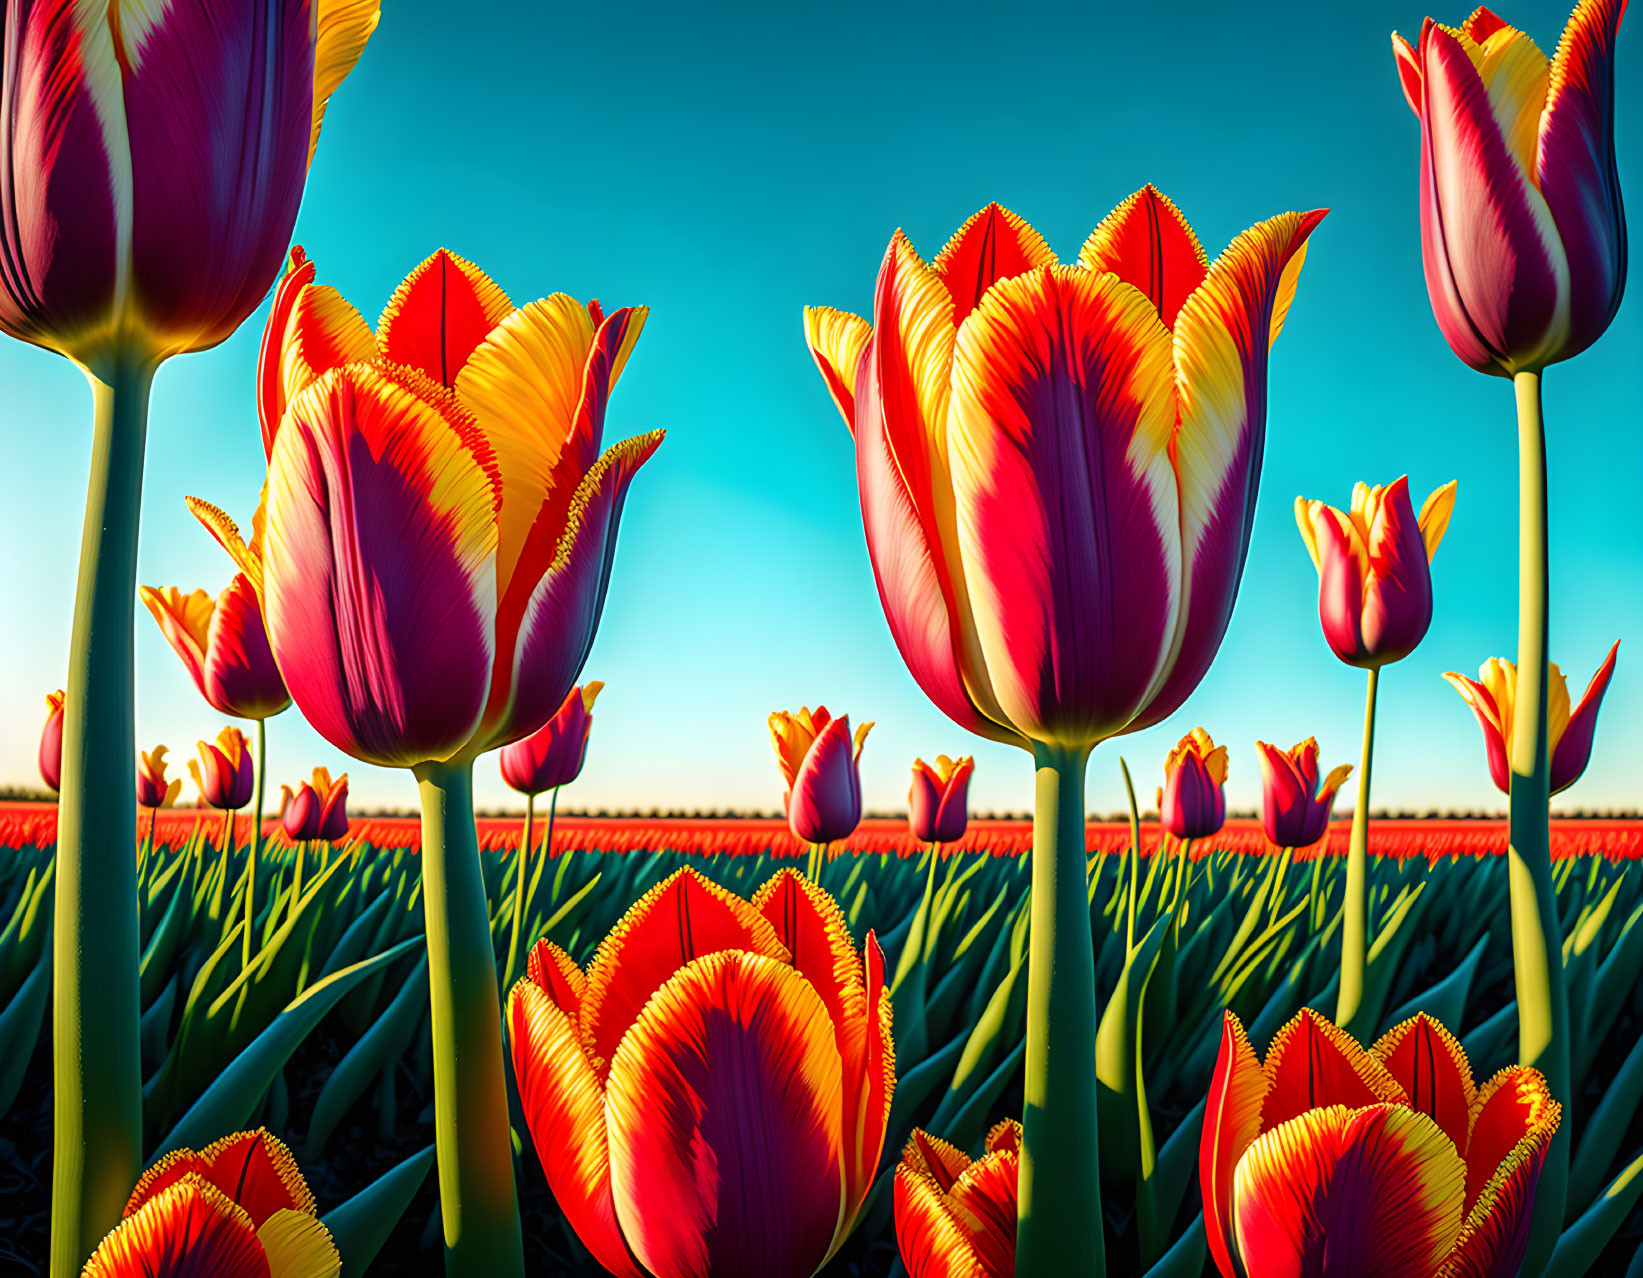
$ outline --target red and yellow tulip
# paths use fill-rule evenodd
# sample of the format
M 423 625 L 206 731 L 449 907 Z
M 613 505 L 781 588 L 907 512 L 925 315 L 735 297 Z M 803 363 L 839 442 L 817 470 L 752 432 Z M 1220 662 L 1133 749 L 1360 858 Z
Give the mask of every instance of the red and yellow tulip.
M 141 762 L 137 770 L 136 793 L 138 806 L 151 809 L 172 806 L 181 790 L 182 784 L 181 777 L 167 781 L 166 745 L 157 745 L 152 752 L 141 752 Z
M 880 949 L 871 932 L 861 955 L 833 898 L 791 870 L 776 875 L 748 903 L 685 869 L 648 892 L 611 931 L 585 971 L 549 941 L 539 942 L 508 1000 L 507 1021 L 521 1101 L 539 1157 L 560 1208 L 598 1263 L 622 1278 L 810 1278 L 850 1234 L 878 1167 L 894 1084 L 893 1045 Z
M 912 835 L 922 843 L 950 843 L 963 837 L 968 820 L 968 786 L 974 770 L 973 756 L 964 756 L 956 760 L 938 754 L 933 767 L 920 759 L 914 760 L 909 798 L 909 818 Z
M 1014 1120 L 1003 1120 L 987 1134 L 984 1157 L 974 1161 L 946 1142 L 915 1129 L 896 1170 L 894 1208 L 898 1249 L 910 1278 L 1013 1278 L 1015 1270 L 1017 1187 L 1022 1129 Z
M 202 799 L 212 807 L 226 811 L 235 811 L 245 806 L 252 798 L 254 775 L 249 742 L 239 729 L 229 726 L 222 729 L 214 743 L 201 740 L 197 743 L 198 759 L 188 761 L 188 770 Z
M 1537 1070 L 1510 1066 L 1478 1088 L 1463 1049 L 1443 1027 L 1422 1013 L 1392 1029 L 1367 1050 L 1316 1012 L 1306 1008 L 1277 1033 L 1264 1061 L 1258 1059 L 1236 1015 L 1226 1013 L 1222 1043 L 1207 1101 L 1200 1153 L 1204 1222 L 1211 1253 L 1224 1278 L 1333 1273 L 1320 1258 L 1335 1251 L 1376 1257 L 1374 1272 L 1384 1278 L 1515 1274 L 1522 1259 L 1538 1176 L 1562 1112 Z
M 260 721 L 279 713 L 290 705 L 290 699 L 271 651 L 256 594 L 246 573 L 240 572 L 214 601 L 203 588 L 186 594 L 176 587 L 139 587 L 139 595 L 209 705 L 221 713 Z
M 1315 738 L 1309 738 L 1286 752 L 1259 740 L 1256 745 L 1263 779 L 1262 822 L 1267 837 L 1276 847 L 1300 849 L 1310 847 L 1323 837 L 1327 829 L 1335 795 L 1352 770 L 1351 765 L 1339 765 L 1319 784 L 1319 748 Z
M 1343 511 L 1319 501 L 1297 498 L 1294 508 L 1301 535 L 1320 577 L 1319 612 L 1325 639 L 1345 664 L 1374 669 L 1409 655 L 1427 633 L 1434 608 L 1429 564 L 1446 530 L 1452 512 L 1457 484 L 1453 480 L 1427 496 L 1417 521 L 1409 496 L 1407 475 L 1386 486 L 1355 485 L 1349 510 Z
M 295 790 L 282 784 L 281 790 L 280 819 L 287 838 L 300 842 L 320 840 L 333 841 L 345 837 L 349 829 L 346 807 L 348 791 L 348 780 L 346 772 L 333 779 L 325 767 L 315 767 L 310 782 L 301 782 Z
M 790 829 L 801 843 L 824 844 L 849 837 L 861 820 L 862 806 L 859 759 L 872 722 L 861 723 L 852 737 L 848 716 L 833 717 L 823 705 L 812 710 L 805 706 L 796 714 L 784 711 L 772 712 L 767 722 L 786 788 L 784 804 Z
M 412 271 L 390 300 L 374 332 L 334 289 L 312 283 L 313 266 L 297 252 L 270 319 L 264 347 L 262 408 L 270 461 L 265 502 L 249 544 L 221 511 L 197 500 L 190 505 L 234 557 L 260 595 L 271 645 L 293 699 L 322 737 L 362 761 L 400 767 L 475 755 L 534 733 L 557 711 L 588 653 L 603 604 L 620 516 L 629 481 L 660 443 L 660 431 L 600 451 L 606 401 L 644 322 L 645 307 L 605 312 L 559 293 L 519 308 L 476 266 L 441 249 Z
M 585 685 L 572 688 L 553 717 L 533 734 L 506 746 L 498 753 L 503 781 L 516 791 L 531 796 L 568 784 L 578 776 L 584 763 L 591 726 L 591 711 L 604 684 L 600 681 L 591 681 Z
M 1324 212 L 1282 214 L 1243 233 L 1212 265 L 1176 207 L 1149 185 L 1126 201 L 1093 231 L 1076 264 L 1062 265 L 1029 224 L 995 203 L 967 222 L 928 265 L 898 231 L 880 270 L 871 322 L 827 307 L 806 310 L 806 337 L 827 386 L 854 435 L 863 520 L 882 602 L 898 649 L 927 696 L 961 726 L 997 740 L 1084 745 L 1160 721 L 1181 704 L 1207 671 L 1228 623 L 1249 540 L 1264 437 L 1267 353 L 1288 312 L 1309 235 Z
M 48 714 L 43 726 L 37 754 L 38 769 L 42 779 L 48 788 L 55 792 L 60 789 L 62 764 L 63 712 L 65 693 L 62 689 L 46 695 Z
M 1550 793 L 1557 794 L 1575 784 L 1589 763 L 1599 710 L 1614 669 L 1618 648 L 1617 640 L 1588 685 L 1579 704 L 1572 710 L 1566 679 L 1556 663 L 1551 663 L 1548 690 L 1548 741 Z M 1444 675 L 1472 709 L 1483 732 L 1491 778 L 1501 793 L 1511 793 L 1510 744 L 1512 740 L 1517 670 L 1514 662 L 1492 657 L 1481 665 L 1476 681 L 1453 671 Z
M 1475 369 L 1508 377 L 1574 357 L 1602 335 L 1617 311 L 1625 283 L 1626 236 L 1614 146 L 1614 47 L 1626 0 L 1579 0 L 1550 61 L 1528 35 L 1481 7 L 1456 29 L 1425 20 L 1415 46 L 1394 33 L 1391 41 L 1404 94 L 1420 121 L 1422 255 L 1429 297 L 1440 328 L 1456 356 Z
M 5 8 L 4 72 L 10 106 L 0 135 L 0 177 L 7 193 L 0 231 L 0 330 L 94 365 L 115 349 L 139 349 L 150 360 L 211 346 L 228 337 L 261 301 L 289 242 L 327 102 L 357 61 L 379 18 L 379 0 L 282 0 L 264 7 L 223 0 L 186 5 L 136 6 L 111 0 L 26 0 Z
M 315 1201 L 287 1148 L 264 1129 L 228 1136 L 202 1151 L 179 1150 L 161 1159 L 141 1177 L 129 1200 L 121 1223 L 104 1239 L 84 1269 L 84 1278 L 180 1278 L 195 1274 L 219 1278 L 337 1278 L 342 1262 L 328 1229 L 317 1218 Z
M 1168 754 L 1165 762 L 1166 784 L 1157 790 L 1156 801 L 1162 827 L 1176 839 L 1191 840 L 1209 837 L 1223 828 L 1226 814 L 1224 787 L 1228 771 L 1228 753 L 1225 746 L 1217 746 L 1202 727 L 1191 730 Z

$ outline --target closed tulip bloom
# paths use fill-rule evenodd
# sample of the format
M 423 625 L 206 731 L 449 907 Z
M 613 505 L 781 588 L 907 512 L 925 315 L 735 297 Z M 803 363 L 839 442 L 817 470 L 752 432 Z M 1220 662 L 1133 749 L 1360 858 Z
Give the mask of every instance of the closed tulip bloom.
M 1013 1278 L 1015 1267 L 1017 1189 L 1022 1129 L 1014 1120 L 1003 1120 L 987 1134 L 984 1157 L 974 1161 L 946 1142 L 915 1129 L 895 1173 L 894 1212 L 899 1251 L 910 1278 Z
M 176 1278 L 196 1274 L 219 1278 L 337 1278 L 342 1262 L 329 1232 L 319 1220 L 314 1199 L 287 1147 L 264 1129 L 228 1136 L 198 1153 L 185 1149 L 166 1155 L 142 1176 L 131 1196 L 120 1224 L 104 1239 L 84 1269 L 84 1278 Z
M 884 610 L 899 650 L 927 697 L 963 727 L 1001 741 L 1082 747 L 1165 719 L 1202 680 L 1226 630 L 1249 541 L 1264 438 L 1268 349 L 1289 310 L 1308 237 L 1324 212 L 1282 214 L 1241 234 L 1212 265 L 1176 206 L 1149 185 L 1124 202 L 1092 232 L 1076 263 L 1063 265 L 1026 221 L 993 204 L 965 223 L 929 265 L 898 231 L 880 269 L 871 322 L 827 307 L 806 311 L 806 335 L 814 358 L 854 438 L 864 527 Z
M 358 759 L 390 767 L 467 758 L 532 734 L 557 711 L 587 656 L 604 601 L 620 514 L 630 480 L 661 440 L 658 431 L 600 450 L 606 401 L 645 320 L 644 307 L 605 312 L 559 293 L 519 308 L 476 266 L 441 249 L 414 270 L 391 298 L 374 332 L 336 290 L 311 283 L 313 265 L 295 254 L 265 335 L 262 402 L 269 457 L 266 503 L 248 544 L 222 511 L 193 499 L 190 506 L 232 554 L 260 595 L 271 646 L 295 702 L 322 737 Z
M 288 786 L 281 786 L 280 820 L 287 837 L 293 841 L 335 840 L 346 836 L 349 827 L 346 809 L 348 785 L 346 772 L 333 780 L 325 767 L 315 767 L 311 782 L 300 782 L 295 792 Z
M 912 782 L 909 794 L 910 826 L 915 838 L 924 843 L 949 843 L 962 838 L 966 828 L 968 812 L 968 785 L 974 770 L 974 758 L 966 755 L 956 761 L 944 755 L 938 755 L 933 767 L 916 758 L 912 770 Z
M 114 0 L 24 0 L 5 9 L 4 73 L 9 106 L 0 135 L 0 184 L 6 192 L 0 234 L 0 330 L 91 364 L 114 348 L 137 348 L 153 359 L 217 344 L 232 333 L 260 302 L 278 270 L 293 226 L 328 98 L 355 65 L 379 17 L 379 0 L 278 0 L 262 5 L 216 0 L 186 5 L 136 6 Z
M 1549 664 L 1548 703 L 1548 741 L 1550 793 L 1554 795 L 1572 786 L 1586 770 L 1593 745 L 1598 714 L 1614 669 L 1618 648 L 1618 640 L 1590 681 L 1581 700 L 1572 712 L 1566 679 L 1556 663 Z M 1515 702 L 1516 664 L 1508 659 L 1491 658 L 1480 667 L 1477 681 L 1451 671 L 1444 675 L 1472 709 L 1483 732 L 1491 778 L 1500 792 L 1510 795 L 1511 775 L 1509 760 Z
M 138 593 L 207 702 L 220 713 L 255 720 L 270 718 L 290 705 L 290 699 L 270 648 L 255 590 L 246 574 L 241 571 L 214 601 L 203 588 L 187 594 L 175 587 L 140 587 Z
M 65 697 L 63 689 L 47 695 L 48 715 L 42 730 L 38 751 L 38 768 L 43 781 L 49 789 L 57 792 L 60 788 L 62 761 L 63 712 Z
M 1228 753 L 1225 746 L 1216 746 L 1208 733 L 1201 727 L 1191 731 L 1168 753 L 1165 763 L 1166 784 L 1157 791 L 1156 800 L 1162 827 L 1177 839 L 1201 839 L 1217 833 L 1224 824 L 1226 812 L 1224 790 L 1228 769 Z
M 1457 486 L 1454 480 L 1429 494 L 1416 520 L 1405 476 L 1384 487 L 1355 484 L 1350 509 L 1344 512 L 1321 502 L 1297 497 L 1295 511 L 1301 534 L 1320 577 L 1319 612 L 1325 638 L 1340 660 L 1355 667 L 1374 668 L 1402 659 L 1415 649 L 1428 630 L 1434 608 L 1429 564 L 1448 526 Z
M 1404 94 L 1420 121 L 1422 257 L 1429 297 L 1441 331 L 1456 355 L 1474 369 L 1508 377 L 1575 356 L 1605 332 L 1621 301 L 1626 271 L 1626 235 L 1614 148 L 1614 46 L 1626 0 L 1580 0 L 1550 61 L 1528 36 L 1483 7 L 1454 29 L 1426 20 L 1414 47 L 1395 33 L 1391 41 Z
M 578 776 L 584 763 L 594 702 L 605 684 L 591 680 L 587 685 L 572 688 L 555 714 L 546 724 L 528 737 L 504 747 L 499 753 L 502 778 L 510 787 L 523 794 L 534 795 L 568 784 Z
M 204 741 L 198 742 L 198 760 L 188 760 L 188 770 L 203 800 L 211 806 L 221 810 L 237 810 L 245 806 L 252 797 L 254 773 L 249 743 L 239 729 L 225 726 L 219 734 L 215 744 Z
M 810 1278 L 850 1235 L 878 1169 L 894 1085 L 893 1047 L 881 952 L 872 932 L 858 954 L 836 902 L 790 870 L 773 877 L 748 903 L 685 869 L 648 892 L 610 932 L 585 971 L 547 940 L 538 943 L 509 998 L 506 1017 L 521 1105 L 557 1205 L 599 1264 L 621 1278 Z
M 181 778 L 167 780 L 167 747 L 162 744 L 155 747 L 152 752 L 141 752 L 136 782 L 136 793 L 138 806 L 151 809 L 172 806 L 181 790 L 182 784 Z
M 1562 1112 L 1538 1070 L 1512 1065 L 1477 1087 L 1464 1051 L 1448 1031 L 1423 1013 L 1395 1026 L 1368 1050 L 1310 1008 L 1304 1009 L 1276 1034 L 1264 1061 L 1258 1059 L 1238 1018 L 1229 1011 L 1206 1105 L 1200 1153 L 1204 1222 L 1211 1253 L 1223 1278 L 1336 1273 L 1326 1256 L 1355 1258 L 1380 1278 L 1516 1274 L 1523 1258 L 1538 1178 Z
M 1314 738 L 1309 738 L 1286 752 L 1264 742 L 1256 742 L 1263 779 L 1262 821 L 1267 838 L 1277 847 L 1298 849 L 1309 847 L 1318 842 L 1326 833 L 1335 795 L 1352 770 L 1351 765 L 1339 765 L 1319 784 L 1318 744 Z
M 786 787 L 784 803 L 791 832 L 803 843 L 824 844 L 848 837 L 861 821 L 862 809 L 859 763 L 861 751 L 873 722 L 862 723 L 852 738 L 848 716 L 833 718 L 823 705 L 812 711 L 806 707 L 796 714 L 778 710 L 768 717 L 771 736 Z

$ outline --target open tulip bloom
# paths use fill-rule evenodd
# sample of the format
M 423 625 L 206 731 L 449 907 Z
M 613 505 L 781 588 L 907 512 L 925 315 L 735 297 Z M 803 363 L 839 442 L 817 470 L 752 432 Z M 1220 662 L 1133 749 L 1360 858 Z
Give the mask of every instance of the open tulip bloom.
M 661 442 L 659 430 L 601 450 L 606 403 L 644 322 L 645 308 L 602 309 L 558 293 L 518 308 L 478 267 L 442 249 L 412 270 L 389 301 L 374 331 L 333 288 L 315 283 L 315 267 L 298 249 L 274 300 L 263 342 L 259 398 L 269 475 L 249 543 L 221 510 L 192 498 L 189 505 L 226 548 L 258 593 L 273 655 L 294 701 L 316 731 L 362 762 L 412 769 L 420 786 L 441 1196 L 451 1265 L 522 1274 L 521 1233 L 512 1182 L 495 963 L 472 811 L 472 765 L 478 754 L 534 734 L 559 709 L 585 662 L 603 607 L 627 485 Z
M 264 1129 L 227 1136 L 198 1153 L 185 1149 L 166 1155 L 144 1174 L 129 1197 L 121 1223 L 101 1242 L 84 1270 L 84 1278 L 136 1278 L 207 1275 L 211 1278 L 338 1278 L 342 1259 L 329 1232 L 317 1217 L 315 1201 L 288 1148 Z
M 1205 1109 L 1200 1155 L 1204 1224 L 1212 1258 L 1224 1278 L 1373 1272 L 1381 1278 L 1456 1278 L 1518 1274 L 1539 1176 L 1562 1112 L 1539 1072 L 1526 1066 L 1511 1066 L 1477 1087 L 1464 1051 L 1444 1027 L 1422 1013 L 1390 1030 L 1368 1050 L 1316 1012 L 1306 1008 L 1276 1034 L 1264 1061 L 1258 1059 L 1238 1018 L 1229 1011 Z
M 986 1135 L 984 1156 L 974 1161 L 948 1143 L 915 1128 L 895 1173 L 894 1210 L 899 1253 L 910 1278 L 1013 1278 L 1015 1271 L 1017 1196 L 1022 1127 L 1013 1120 L 1003 1120 Z
M 870 321 L 826 307 L 806 310 L 804 330 L 817 366 L 854 439 L 861 510 L 881 601 L 896 645 L 926 696 L 963 728 L 1033 750 L 1040 777 L 1036 805 L 1021 1204 L 1023 1274 L 1103 1272 L 1092 1057 L 1096 1028 L 1093 954 L 1085 884 L 1083 785 L 1087 753 L 1100 740 L 1161 721 L 1183 703 L 1208 669 L 1227 627 L 1248 546 L 1264 441 L 1267 355 L 1292 302 L 1307 239 L 1324 212 L 1286 213 L 1246 230 L 1211 264 L 1181 213 L 1150 185 L 1123 203 L 1094 230 L 1074 263 L 1062 264 L 1028 223 L 995 204 L 980 211 L 928 265 L 898 231 L 880 269 Z
M 1579 0 L 1550 60 L 1529 36 L 1486 8 L 1478 8 L 1457 29 L 1426 20 L 1414 44 L 1393 34 L 1393 55 L 1404 95 L 1420 122 L 1420 216 L 1423 266 L 1433 313 L 1450 348 L 1467 366 L 1513 380 L 1518 423 L 1519 479 L 1519 605 L 1517 701 L 1525 707 L 1507 744 L 1511 854 L 1526 872 L 1514 875 L 1510 891 L 1520 1055 L 1543 1066 L 1554 1097 L 1569 1102 L 1570 1019 L 1550 858 L 1547 462 L 1541 379 L 1546 366 L 1578 355 L 1604 333 L 1619 307 L 1626 279 L 1626 233 L 1615 151 L 1615 46 L 1626 0 Z M 1524 1270 L 1540 1273 L 1561 1229 L 1569 1147 L 1560 1135 L 1550 1155 Z
M 55 1024 L 77 1028 L 55 1036 L 51 1271 L 60 1277 L 76 1271 L 118 1216 L 142 1143 L 134 802 L 135 733 L 131 632 L 149 391 L 157 365 L 172 355 L 208 348 L 228 338 L 262 301 L 287 248 L 328 101 L 358 60 L 379 18 L 379 0 L 214 0 L 153 4 L 114 0 L 19 0 L 4 7 L 3 78 L 8 106 L 0 130 L 0 181 L 6 194 L 0 236 L 0 332 L 65 355 L 86 372 L 94 398 L 90 472 L 70 651 L 53 927 Z
M 1367 959 L 1367 843 L 1375 717 L 1380 667 L 1408 656 L 1426 634 L 1434 611 L 1430 563 L 1448 526 L 1457 486 L 1454 480 L 1429 494 L 1416 520 L 1405 475 L 1387 486 L 1355 484 L 1350 508 L 1344 512 L 1319 501 L 1296 498 L 1295 511 L 1300 533 L 1320 577 L 1319 614 L 1326 641 L 1341 661 L 1368 670 L 1362 747 L 1345 885 L 1341 973 L 1336 1020 L 1351 1032 L 1358 1028 Z
M 805 706 L 796 714 L 783 711 L 771 713 L 767 724 L 786 788 L 783 802 L 793 837 L 811 846 L 811 879 L 819 874 L 820 852 L 830 843 L 850 837 L 863 816 L 859 762 L 862 749 L 873 722 L 862 723 L 852 735 L 848 716 L 833 717 L 823 705 L 812 710 Z
M 545 939 L 532 950 L 527 976 L 510 991 L 506 1017 L 521 1103 L 540 1160 L 561 1211 L 595 1259 L 618 1278 L 809 1278 L 829 1260 L 853 1229 L 879 1166 L 896 1078 L 882 955 L 871 932 L 859 954 L 834 899 L 794 871 L 781 871 L 747 902 L 685 869 L 646 893 L 609 933 L 585 971 Z

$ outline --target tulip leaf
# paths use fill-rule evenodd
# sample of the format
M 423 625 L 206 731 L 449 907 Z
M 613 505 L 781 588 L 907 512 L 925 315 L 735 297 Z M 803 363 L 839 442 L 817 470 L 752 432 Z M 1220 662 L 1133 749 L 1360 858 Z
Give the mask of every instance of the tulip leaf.
M 1594 1201 L 1643 1097 L 1643 1037 L 1639 1037 L 1617 1070 L 1581 1133 L 1578 1149 L 1571 1161 L 1567 1203 L 1570 1215 Z
M 1421 1011 L 1445 1026 L 1457 1026 L 1462 1023 L 1471 986 L 1478 966 L 1490 940 L 1490 933 L 1485 932 L 1466 957 L 1451 974 L 1422 993 L 1412 997 L 1385 1019 L 1385 1028 L 1399 1024 Z
M 1589 1273 L 1612 1238 L 1630 1216 L 1643 1192 L 1643 1154 L 1639 1154 L 1608 1186 L 1594 1204 L 1561 1235 L 1546 1271 L 1546 1278 L 1580 1278 Z
M 52 956 L 49 950 L 37 960 L 34 970 L 13 996 L 0 1016 L 0 1117 L 8 1112 L 18 1093 L 37 1044 L 51 989 Z
M 1199 1213 L 1188 1228 L 1157 1263 L 1145 1272 L 1145 1278 L 1201 1278 L 1208 1259 L 1207 1241 L 1202 1213 Z
M 341 1278 L 364 1278 L 376 1257 L 422 1186 L 435 1159 L 435 1147 L 430 1145 L 398 1164 L 358 1193 L 326 1214 L 321 1222 L 330 1233 L 342 1259 Z

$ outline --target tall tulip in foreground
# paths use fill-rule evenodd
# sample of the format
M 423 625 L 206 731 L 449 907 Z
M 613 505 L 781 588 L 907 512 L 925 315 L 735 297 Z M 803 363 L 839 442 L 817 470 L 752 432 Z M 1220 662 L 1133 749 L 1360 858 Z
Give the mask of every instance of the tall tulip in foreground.
M 1015 1271 L 1017 1188 L 1022 1129 L 1014 1120 L 1004 1120 L 987 1134 L 984 1157 L 974 1161 L 946 1142 L 915 1129 L 896 1170 L 894 1194 L 895 1225 L 899 1251 L 910 1278 L 1012 1278 Z
M 882 955 L 872 933 L 858 954 L 836 902 L 793 870 L 778 873 L 748 903 L 684 869 L 641 897 L 604 940 L 585 972 L 551 942 L 539 942 L 508 1000 L 507 1021 L 520 1098 L 534 1144 L 560 1209 L 599 1264 L 623 1278 L 811 1278 L 849 1237 L 878 1169 L 894 1086 L 894 1055 Z
M 772 712 L 767 723 L 785 785 L 784 806 L 790 830 L 796 839 L 810 846 L 810 878 L 817 879 L 824 849 L 830 843 L 850 837 L 862 818 L 862 802 L 859 757 L 873 722 L 862 723 L 852 735 L 848 716 L 833 717 L 823 705 L 812 710 L 805 706 L 796 714 L 784 711 Z
M 513 1181 L 495 963 L 472 809 L 472 767 L 477 755 L 537 732 L 560 706 L 588 657 L 608 585 L 620 515 L 630 480 L 661 442 L 659 431 L 600 450 L 606 401 L 646 317 L 644 307 L 605 312 L 559 293 L 519 308 L 478 267 L 441 249 L 412 271 L 389 301 L 374 333 L 334 289 L 312 283 L 315 267 L 297 251 L 272 308 L 261 367 L 279 379 L 259 397 L 269 459 L 266 498 L 248 544 L 220 509 L 190 502 L 257 588 L 273 653 L 296 705 L 322 736 L 355 759 L 413 771 L 421 796 L 424 908 L 428 941 L 439 1174 L 449 1273 L 514 1278 L 524 1270 Z
M 1430 563 L 1446 530 L 1453 508 L 1456 486 L 1454 480 L 1428 495 L 1417 521 L 1409 495 L 1407 475 L 1387 486 L 1355 484 L 1350 509 L 1342 511 L 1321 502 L 1297 497 L 1295 511 L 1301 535 L 1320 577 L 1319 616 L 1327 643 L 1342 662 L 1367 670 L 1367 687 L 1359 781 L 1347 862 L 1337 1023 L 1354 1033 L 1361 1010 L 1368 948 L 1367 861 L 1368 821 L 1377 691 L 1380 667 L 1407 657 L 1426 634 L 1434 611 Z
M 1548 765 L 1549 794 L 1555 795 L 1572 786 L 1582 775 L 1590 759 L 1599 710 L 1613 672 L 1619 645 L 1617 640 L 1588 685 L 1578 706 L 1572 709 L 1566 680 L 1556 663 L 1549 664 Z M 1516 703 L 1517 669 L 1510 660 L 1491 658 L 1481 665 L 1476 681 L 1452 671 L 1444 675 L 1472 709 L 1482 729 L 1491 779 L 1501 793 L 1510 795 L 1514 778 L 1507 762 L 1514 730 L 1514 707 Z
M 1205 674 L 1226 631 L 1249 542 L 1264 439 L 1268 350 L 1290 308 L 1308 237 L 1324 212 L 1282 214 L 1241 234 L 1212 265 L 1177 208 L 1149 185 L 1124 202 L 1094 230 L 1074 264 L 1061 264 L 1032 227 L 995 203 L 967 222 L 928 265 L 898 231 L 880 268 L 871 321 L 825 307 L 805 312 L 806 338 L 826 384 L 854 437 L 861 511 L 881 600 L 896 645 L 926 696 L 963 728 L 1032 751 L 1037 771 L 1019 1257 L 1024 1278 L 1104 1271 L 1096 1148 L 1095 989 L 1086 879 L 1083 789 L 1087 755 L 1100 740 L 1158 722 L 1179 707 Z
M 1463 1050 L 1444 1027 L 1422 1013 L 1390 1030 L 1369 1049 L 1308 1008 L 1276 1033 L 1264 1061 L 1258 1059 L 1236 1015 L 1226 1013 L 1222 1043 L 1206 1103 L 1200 1153 L 1204 1224 L 1211 1255 L 1224 1278 L 1336 1273 L 1329 1257 L 1343 1258 L 1343 1272 L 1371 1272 L 1386 1278 L 1518 1274 L 1538 1179 L 1562 1111 L 1538 1070 L 1510 1066 L 1478 1088 Z
M 60 791 L 63 747 L 63 727 L 65 694 L 62 689 L 46 695 L 48 714 L 42 729 L 37 755 L 37 765 L 42 780 L 50 790 Z
M 198 0 L 191 4 L 134 5 L 114 0 L 8 4 L 4 11 L 3 74 L 8 106 L 0 130 L 0 176 L 6 195 L 0 242 L 0 331 L 67 356 L 86 372 L 94 398 L 91 462 L 70 653 L 54 931 L 54 1145 L 50 1273 L 72 1278 L 118 1214 L 141 1157 L 141 1127 L 135 843 L 132 617 L 149 388 L 157 366 L 172 355 L 216 346 L 250 316 L 277 274 L 295 219 L 328 100 L 355 64 L 378 20 L 378 0 Z
M 508 953 L 503 973 L 505 987 L 511 983 L 517 968 L 527 885 L 526 870 L 533 842 L 534 808 L 537 794 L 550 791 L 550 808 L 543 848 L 544 855 L 551 853 L 558 789 L 576 779 L 583 767 L 592 723 L 592 707 L 605 684 L 595 679 L 582 686 L 572 687 L 554 716 L 536 732 L 498 751 L 501 774 L 505 784 L 527 796 L 526 823 L 518 858 Z
M 1578 354 L 1603 334 L 1619 307 L 1625 282 L 1626 235 L 1615 150 L 1615 46 L 1626 0 L 1579 0 L 1550 61 L 1528 36 L 1483 7 L 1455 29 L 1426 20 L 1414 46 L 1394 33 L 1393 52 L 1404 94 L 1420 122 L 1420 210 L 1423 266 L 1433 311 L 1451 350 L 1471 368 L 1513 380 L 1518 422 L 1519 470 L 1519 564 L 1518 701 L 1531 712 L 1518 716 L 1509 752 L 1511 901 L 1520 1061 L 1543 1068 L 1555 1097 L 1570 1101 L 1569 1010 L 1550 857 L 1549 801 L 1547 464 L 1540 380 L 1545 367 Z M 1525 1269 L 1532 1278 L 1543 1270 L 1561 1228 L 1569 1147 L 1564 1133 L 1552 1150 Z
M 122 1222 L 103 1240 L 85 1268 L 83 1278 L 177 1278 L 194 1274 L 216 1278 L 338 1278 L 342 1260 L 328 1230 L 317 1217 L 315 1201 L 286 1146 L 264 1129 L 227 1136 L 202 1151 L 179 1150 L 161 1159 L 141 1177 L 127 1203 Z

